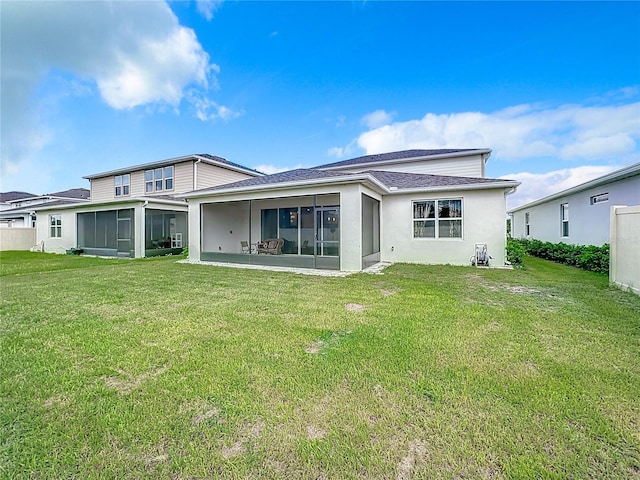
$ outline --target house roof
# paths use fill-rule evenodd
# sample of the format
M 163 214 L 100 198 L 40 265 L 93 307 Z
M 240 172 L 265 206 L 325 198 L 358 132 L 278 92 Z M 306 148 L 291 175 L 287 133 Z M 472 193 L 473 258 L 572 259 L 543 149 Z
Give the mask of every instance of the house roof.
M 0 203 L 11 202 L 22 199 L 26 199 L 30 198 L 37 197 L 37 195 L 26 192 L 18 191 L 11 191 L 9 192 L 0 192 Z
M 0 211 L 0 217 L 21 216 L 40 209 L 68 205 L 80 205 L 84 206 L 90 204 L 87 202 L 80 202 L 76 199 L 59 199 L 51 201 L 32 205 L 23 206 Z
M 399 163 L 403 161 L 415 161 L 429 159 L 433 160 L 441 158 L 445 158 L 459 156 L 462 154 L 491 154 L 491 149 L 432 149 L 428 150 L 422 149 L 409 150 L 369 155 L 359 157 L 322 165 L 314 168 L 323 169 L 335 169 L 370 164 Z
M 270 188 L 294 187 L 325 183 L 369 182 L 375 185 L 384 193 L 400 193 L 417 190 L 424 191 L 428 190 L 498 188 L 509 188 L 516 187 L 519 183 L 511 180 L 422 174 L 369 170 L 361 173 L 355 173 L 332 171 L 327 171 L 316 169 L 297 169 L 266 176 L 247 179 L 232 183 L 194 191 L 178 196 L 186 198 L 233 193 L 239 191 L 249 191 Z
M 439 187 L 452 187 L 461 186 L 480 185 L 488 187 L 497 186 L 504 186 L 505 182 L 510 183 L 516 186 L 518 182 L 502 179 L 450 176 L 426 174 L 417 174 L 409 173 L 371 170 L 363 172 L 370 174 L 380 181 L 391 191 L 397 190 L 417 189 Z
M 640 175 L 640 162 L 639 162 L 586 182 L 570 188 L 528 203 L 512 209 L 506 213 L 511 213 L 535 206 L 586 190 L 608 184 L 634 176 Z
M 89 199 L 90 195 L 90 190 L 85 188 L 75 188 L 49 194 L 45 196 L 58 197 L 78 199 Z
M 130 166 L 85 176 L 83 178 L 90 180 L 103 177 L 129 173 L 134 171 L 150 169 L 190 161 L 203 161 L 210 164 L 215 165 L 256 176 L 265 175 L 258 171 L 229 161 L 225 158 L 208 154 L 192 154 L 158 161 Z

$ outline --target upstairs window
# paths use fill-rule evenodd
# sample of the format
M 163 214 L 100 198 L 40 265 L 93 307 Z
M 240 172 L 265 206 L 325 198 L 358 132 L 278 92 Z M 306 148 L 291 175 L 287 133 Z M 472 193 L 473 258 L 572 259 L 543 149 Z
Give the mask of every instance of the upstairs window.
M 61 229 L 62 229 L 61 220 L 61 214 L 53 214 L 49 216 L 50 230 L 50 238 L 61 238 L 62 234 Z
M 130 174 L 126 174 L 122 175 L 114 176 L 115 192 L 115 197 L 124 196 L 128 196 L 130 192 Z
M 568 203 L 564 203 L 566 204 L 561 204 L 561 237 L 569 237 L 569 207 Z
M 417 201 L 413 202 L 413 238 L 462 238 L 462 199 L 437 199 L 439 200 Z
M 166 167 L 153 169 L 153 170 L 145 170 L 145 192 L 148 193 L 163 191 L 173 190 L 174 170 L 174 166 L 168 166 Z

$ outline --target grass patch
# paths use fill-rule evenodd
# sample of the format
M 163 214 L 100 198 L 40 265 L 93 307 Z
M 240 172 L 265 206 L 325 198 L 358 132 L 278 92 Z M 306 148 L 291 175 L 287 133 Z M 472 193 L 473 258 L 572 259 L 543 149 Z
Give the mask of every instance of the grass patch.
M 338 278 L 180 264 L 174 258 L 115 260 L 4 251 L 1 259 L 0 348 L 0 478 L 561 478 L 637 478 L 640 473 L 640 297 L 609 287 L 607 277 L 527 257 L 525 270 L 509 271 L 443 266 L 394 265 L 381 276 L 361 274 Z

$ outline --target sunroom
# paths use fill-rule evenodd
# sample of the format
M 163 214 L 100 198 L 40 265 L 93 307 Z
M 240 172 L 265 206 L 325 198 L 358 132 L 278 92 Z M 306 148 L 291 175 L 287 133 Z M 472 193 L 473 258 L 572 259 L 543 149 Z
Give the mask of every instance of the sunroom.
M 203 261 L 338 270 L 360 270 L 378 261 L 380 257 L 380 194 L 359 184 L 283 190 L 269 196 L 262 192 L 204 195 L 200 198 L 189 195 L 189 211 L 191 228 L 190 257 Z

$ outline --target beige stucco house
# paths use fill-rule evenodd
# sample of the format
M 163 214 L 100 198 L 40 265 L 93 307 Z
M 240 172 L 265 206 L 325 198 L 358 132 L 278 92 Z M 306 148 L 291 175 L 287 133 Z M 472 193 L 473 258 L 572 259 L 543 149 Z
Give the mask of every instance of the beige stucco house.
M 182 193 L 263 175 L 261 173 L 233 163 L 223 158 L 205 154 L 199 154 L 180 157 L 113 170 L 84 177 L 90 181 L 90 202 L 79 205 L 45 206 L 37 208 L 37 242 L 43 244 L 46 252 L 63 253 L 74 247 L 88 254 L 125 257 L 142 257 L 181 252 L 188 242 L 188 207 L 186 201 L 178 196 Z
M 485 178 L 485 165 L 491 151 L 487 149 L 466 149 L 462 150 L 413 150 L 365 156 L 308 169 L 300 169 L 277 174 L 249 178 L 224 185 L 198 189 L 178 196 L 189 201 L 189 257 L 196 260 L 359 271 L 378 261 L 466 265 L 479 243 L 486 244 L 494 265 L 504 265 L 506 244 L 506 195 L 514 191 L 519 182 Z M 275 251 L 264 250 L 268 240 L 274 240 Z

